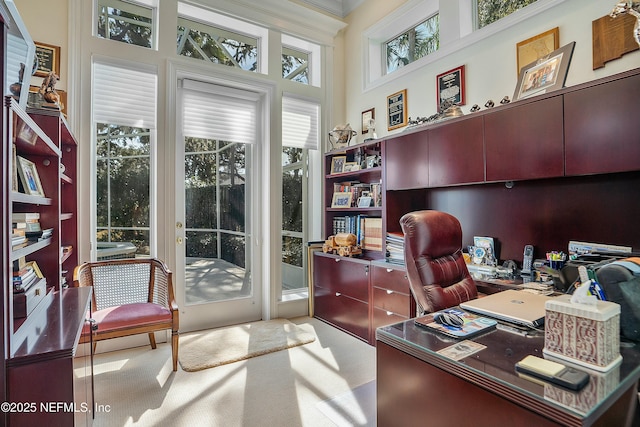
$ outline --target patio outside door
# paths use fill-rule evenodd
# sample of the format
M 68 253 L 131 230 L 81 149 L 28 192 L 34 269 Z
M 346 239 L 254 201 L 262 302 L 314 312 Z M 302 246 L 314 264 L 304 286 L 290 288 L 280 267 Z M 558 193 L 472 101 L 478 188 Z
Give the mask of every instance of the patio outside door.
M 223 130 L 206 128 L 212 124 L 210 118 L 222 113 L 206 110 L 210 106 L 221 105 L 220 93 L 226 93 L 223 105 L 233 105 L 239 100 L 237 108 L 257 108 L 257 103 L 247 103 L 245 98 L 251 99 L 254 95 L 249 92 L 236 99 L 237 91 L 202 83 L 205 89 L 217 88 L 215 96 L 207 91 L 183 90 L 182 103 L 183 134 L 177 143 L 177 181 L 176 264 L 178 299 L 181 309 L 181 332 L 216 327 L 261 319 L 261 287 L 255 284 L 256 257 L 260 255 L 251 243 L 256 232 L 252 219 L 254 202 L 256 143 L 250 138 L 245 144 L 243 135 L 230 135 Z M 198 129 L 198 122 L 207 123 L 204 129 Z M 247 120 L 248 124 L 256 126 L 255 121 Z M 220 125 L 228 125 L 222 117 Z M 249 134 L 257 134 L 255 127 Z

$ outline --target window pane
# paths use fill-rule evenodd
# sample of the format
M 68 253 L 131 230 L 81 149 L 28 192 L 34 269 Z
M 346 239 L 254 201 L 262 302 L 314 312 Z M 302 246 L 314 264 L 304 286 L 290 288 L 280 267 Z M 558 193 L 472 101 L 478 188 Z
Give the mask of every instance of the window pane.
M 207 228 L 212 229 L 217 228 L 216 201 L 216 154 L 185 154 L 185 169 L 186 227 L 191 228 Z
M 110 124 L 97 124 L 96 194 L 97 214 L 97 240 L 103 242 L 133 242 L 137 248 L 136 255 L 150 255 L 150 133 L 149 129 L 135 128 Z
M 258 43 L 257 39 L 249 37 L 226 30 L 198 23 L 181 18 L 177 31 L 177 51 L 179 55 L 190 57 L 251 71 L 258 71 Z
M 282 241 L 282 262 L 293 266 L 302 267 L 302 255 L 303 253 L 302 240 L 303 239 L 289 236 L 283 236 Z M 301 283 L 299 287 L 303 287 L 305 283 Z
M 245 232 L 245 214 L 248 214 L 245 204 L 245 184 L 246 180 L 245 151 L 245 145 L 241 144 L 233 144 L 228 146 L 220 152 L 219 176 L 220 182 L 220 211 L 221 229 L 240 232 Z
M 509 15 L 510 14 L 528 5 L 533 3 L 538 0 L 477 0 L 477 14 L 478 28 L 481 28 Z
M 153 39 L 152 30 L 152 20 L 153 10 L 145 7 L 118 0 L 104 0 L 99 2 L 98 7 L 97 26 L 98 36 L 103 38 L 144 47 L 151 48 Z
M 423 57 L 438 50 L 439 48 L 439 15 L 436 14 L 414 28 L 386 43 L 387 73 L 390 73 Z
M 240 235 L 234 235 L 226 233 L 221 233 L 221 245 L 222 259 L 242 268 L 245 268 L 245 237 Z
M 217 243 L 217 233 L 206 231 L 186 231 L 186 257 L 205 258 L 218 258 Z
M 299 82 L 305 84 L 309 84 L 309 54 L 289 48 L 283 48 L 282 61 L 282 74 L 283 78 Z
M 283 194 L 282 211 L 283 219 L 282 230 L 289 231 L 303 232 L 303 213 L 302 188 L 303 184 L 302 175 L 302 167 L 290 170 L 283 171 Z

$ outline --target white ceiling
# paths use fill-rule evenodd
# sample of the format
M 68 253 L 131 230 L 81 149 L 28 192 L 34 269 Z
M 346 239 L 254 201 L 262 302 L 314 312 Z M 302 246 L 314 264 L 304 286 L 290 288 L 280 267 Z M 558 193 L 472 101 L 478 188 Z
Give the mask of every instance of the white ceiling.
M 338 17 L 343 18 L 351 12 L 358 6 L 366 0 L 300 0 L 305 3 L 332 14 Z

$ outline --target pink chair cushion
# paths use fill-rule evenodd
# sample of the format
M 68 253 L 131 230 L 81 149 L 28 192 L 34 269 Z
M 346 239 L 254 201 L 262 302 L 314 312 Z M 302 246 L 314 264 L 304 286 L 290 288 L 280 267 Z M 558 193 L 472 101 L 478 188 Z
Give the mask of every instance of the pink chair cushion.
M 102 332 L 147 325 L 151 323 L 171 322 L 172 318 L 170 310 L 157 304 L 151 303 L 134 303 L 124 305 L 106 308 L 92 313 L 92 317 L 98 324 L 98 333 Z

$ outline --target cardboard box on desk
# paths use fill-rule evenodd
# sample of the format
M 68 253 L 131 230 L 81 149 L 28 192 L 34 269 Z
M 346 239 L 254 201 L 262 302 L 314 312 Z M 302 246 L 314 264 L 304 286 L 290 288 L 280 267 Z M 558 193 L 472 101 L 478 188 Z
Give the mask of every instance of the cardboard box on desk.
M 563 295 L 546 302 L 545 335 L 544 353 L 556 358 L 563 359 L 575 364 L 599 371 L 607 371 L 621 362 L 622 358 L 619 351 L 620 339 L 620 306 L 616 303 L 604 301 L 597 301 L 596 305 L 575 304 L 570 301 L 571 295 Z

